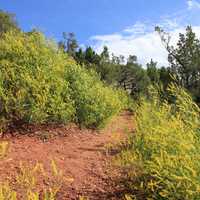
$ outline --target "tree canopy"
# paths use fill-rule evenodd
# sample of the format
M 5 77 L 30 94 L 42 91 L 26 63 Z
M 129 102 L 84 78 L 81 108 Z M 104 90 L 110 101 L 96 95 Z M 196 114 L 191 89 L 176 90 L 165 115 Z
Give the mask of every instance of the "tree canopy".
M 16 21 L 15 16 L 16 15 L 8 12 L 5 12 L 1 10 L 0 11 L 0 34 L 1 36 L 4 32 L 5 33 L 10 30 L 19 30 L 19 28 Z

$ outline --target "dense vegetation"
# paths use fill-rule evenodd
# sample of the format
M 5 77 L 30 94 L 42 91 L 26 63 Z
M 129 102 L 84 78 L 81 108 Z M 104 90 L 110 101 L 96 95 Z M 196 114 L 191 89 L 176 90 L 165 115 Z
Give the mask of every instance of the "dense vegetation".
M 159 68 L 157 67 L 157 63 L 152 60 L 147 64 L 146 68 L 137 62 L 137 56 L 133 55 L 130 55 L 127 60 L 122 55 L 116 56 L 113 54 L 110 55 L 109 49 L 105 46 L 101 54 L 97 54 L 93 48 L 89 46 L 84 50 L 80 48 L 78 49 L 78 45 L 74 35 L 72 33 L 68 35 L 64 33 L 64 40 L 59 43 L 60 49 L 72 56 L 79 64 L 88 69 L 92 69 L 96 71 L 102 81 L 109 85 L 111 85 L 117 88 L 121 88 L 125 90 L 137 101 L 141 96 L 147 95 L 147 89 L 151 84 L 156 85 L 154 84 L 162 85 L 165 89 L 172 80 L 170 75 L 171 71 L 170 68 L 163 67 Z
M 200 70 L 199 66 L 200 64 L 200 40 L 198 39 L 193 31 L 191 26 L 186 27 L 186 33 L 184 34 L 180 33 L 179 36 L 179 40 L 176 47 L 170 45 L 170 35 L 163 30 L 156 26 L 156 30 L 160 36 L 163 43 L 165 47 L 169 54 L 168 55 L 168 60 L 170 64 L 170 70 L 172 74 L 176 77 L 176 80 L 179 85 L 187 90 L 192 96 L 194 100 L 198 103 L 200 102 L 200 78 L 199 80 Z
M 167 86 L 173 82 L 175 82 L 188 91 L 192 96 L 195 102 L 199 103 L 200 101 L 199 93 L 200 87 L 200 79 L 199 81 L 200 70 L 199 66 L 200 62 L 200 40 L 196 36 L 192 29 L 192 27 L 188 26 L 185 34 L 180 33 L 178 42 L 176 46 L 172 46 L 170 43 L 171 38 L 169 33 L 164 32 L 161 28 L 157 27 L 155 29 L 160 37 L 164 47 L 165 47 L 168 52 L 168 56 L 169 66 L 158 67 L 157 63 L 151 59 L 144 67 L 137 62 L 137 55 L 130 55 L 126 60 L 123 55 L 115 56 L 114 54 L 110 55 L 108 48 L 105 46 L 101 54 L 97 54 L 92 47 L 88 47 L 84 50 L 80 48 L 78 50 L 78 45 L 74 34 L 64 34 L 64 40 L 58 44 L 60 44 L 60 48 L 64 50 L 64 52 L 68 53 L 80 64 L 87 68 L 91 68 L 96 70 L 102 80 L 109 84 L 113 85 L 116 87 L 120 87 L 128 91 L 130 95 L 136 99 L 138 99 L 142 96 L 148 96 L 147 88 L 151 85 L 157 85 L 163 88 L 164 90 L 162 95 L 167 96 Z
M 200 122 L 199 118 L 200 110 L 198 106 L 192 101 L 192 99 L 184 90 L 177 86 L 171 85 L 168 89 L 169 93 L 175 100 L 173 105 L 161 100 L 156 90 L 151 90 L 151 100 L 142 100 L 140 106 L 138 107 L 136 121 L 136 132 L 135 136 L 130 137 L 127 145 L 118 158 L 119 163 L 128 170 L 127 177 L 127 184 L 138 199 L 183 199 L 188 200 L 200 198 L 200 183 L 199 179 L 200 169 L 200 159 L 199 154 L 200 150 L 199 133 L 199 126 Z
M 0 101 L 1 105 L 0 114 L 1 128 L 2 130 L 10 126 L 17 125 L 24 123 L 60 123 L 75 122 L 88 127 L 96 128 L 104 125 L 107 120 L 122 109 L 127 98 L 125 93 L 112 89 L 101 82 L 98 76 L 94 71 L 85 69 L 77 64 L 70 56 L 59 49 L 56 43 L 45 38 L 43 34 L 35 30 L 25 33 L 13 28 L 1 35 L 0 42 Z
M 166 88 L 170 83 L 174 82 L 174 78 L 179 85 L 187 89 L 197 103 L 199 103 L 199 68 L 200 43 L 192 29 L 189 25 L 186 30 L 186 34 L 180 34 L 177 46 L 170 45 L 170 35 L 160 28 L 156 26 L 156 30 L 160 36 L 161 40 L 169 54 L 168 58 L 169 62 L 169 66 L 158 67 L 158 64 L 152 59 L 144 66 L 138 63 L 136 55 L 130 55 L 127 59 L 122 55 L 118 56 L 111 54 L 106 46 L 99 55 L 90 45 L 84 49 L 80 48 L 74 33 L 63 33 L 63 40 L 57 43 L 60 51 L 72 58 L 80 65 L 84 68 L 96 71 L 101 80 L 112 87 L 125 89 L 133 98 L 138 100 L 142 96 L 148 96 L 148 87 L 151 85 L 157 85 L 163 88 L 165 92 L 161 95 L 167 96 L 167 92 Z M 10 30 L 14 30 L 19 31 L 14 15 L 12 14 L 1 11 L 0 20 L 1 27 L 0 32 L 2 34 Z

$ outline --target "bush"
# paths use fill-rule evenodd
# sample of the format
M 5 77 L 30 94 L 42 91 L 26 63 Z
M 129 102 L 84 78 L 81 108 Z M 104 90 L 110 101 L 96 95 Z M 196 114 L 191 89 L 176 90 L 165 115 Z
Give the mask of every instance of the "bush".
M 88 127 L 100 127 L 104 126 L 109 119 L 111 117 L 117 113 L 122 109 L 125 102 L 121 101 L 127 97 L 125 95 L 120 101 L 120 96 L 118 92 L 113 89 L 104 86 L 102 82 L 100 81 L 98 76 L 92 71 L 89 72 L 83 68 L 76 66 L 72 67 L 67 69 L 66 74 L 66 79 L 70 82 L 70 86 L 72 93 L 72 97 L 75 102 L 76 112 L 76 116 L 79 123 L 84 125 Z
M 85 70 L 80 67 L 64 53 L 58 50 L 54 42 L 47 39 L 39 32 L 34 31 L 29 33 L 15 32 L 9 32 L 3 35 L 0 41 L 0 122 L 2 130 L 12 124 L 27 123 L 45 123 L 49 122 L 64 123 L 76 121 L 86 126 L 99 126 L 105 123 L 110 117 L 118 112 L 122 107 L 117 93 L 110 88 L 104 86 L 96 75 Z
M 128 148 L 121 153 L 119 160 L 122 165 L 128 167 L 128 175 L 131 180 L 129 183 L 129 187 L 134 191 L 138 191 L 141 195 L 141 190 L 147 199 L 183 199 L 190 200 L 195 199 L 200 199 L 200 155 L 199 125 L 200 121 L 199 118 L 200 110 L 198 106 L 193 102 L 191 97 L 182 89 L 173 85 L 169 87 L 169 93 L 173 96 L 175 104 L 169 104 L 166 102 L 161 102 L 157 95 L 153 92 L 153 96 L 150 102 L 143 100 L 137 112 L 136 118 L 137 130 L 135 137 L 130 137 Z
M 67 81 L 64 80 L 63 75 L 66 63 L 63 61 L 67 58 L 63 54 L 57 51 L 52 42 L 45 39 L 43 35 L 37 32 L 33 32 L 28 34 L 24 33 L 15 33 L 11 32 L 4 35 L 3 39 L 0 40 L 0 94 L 1 112 L 0 117 L 2 122 L 6 121 L 11 122 L 15 122 L 20 120 L 27 122 L 42 123 L 40 122 L 55 121 L 66 122 L 72 120 L 74 113 L 73 101 L 70 97 L 70 90 Z

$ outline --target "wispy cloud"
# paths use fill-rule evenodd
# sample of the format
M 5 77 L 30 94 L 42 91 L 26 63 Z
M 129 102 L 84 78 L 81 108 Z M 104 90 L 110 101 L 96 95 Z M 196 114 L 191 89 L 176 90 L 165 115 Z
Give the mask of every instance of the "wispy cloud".
M 114 42 L 122 39 L 123 36 L 120 34 L 113 34 L 109 35 L 101 35 L 93 36 L 89 39 L 99 41 L 110 42 Z
M 147 22 L 138 22 L 140 21 L 136 22 L 133 26 L 130 26 L 124 29 L 124 32 L 127 33 L 132 34 L 132 33 L 136 35 L 139 34 L 139 35 L 144 34 L 148 31 L 149 26 L 146 26 Z
M 199 9 L 200 9 L 200 2 L 199 2 L 195 0 L 187 0 L 188 9 L 190 10 L 195 8 L 196 10 L 196 8 Z
M 103 46 L 108 46 L 111 52 L 117 55 L 123 55 L 126 57 L 131 54 L 137 55 L 139 60 L 144 66 L 152 58 L 158 62 L 160 67 L 163 65 L 168 66 L 167 56 L 167 52 L 164 48 L 157 33 L 154 32 L 154 27 L 158 25 L 170 33 L 172 37 L 171 44 L 175 45 L 178 39 L 179 33 L 185 31 L 186 25 L 190 24 L 194 25 L 193 26 L 193 29 L 200 38 L 200 24 L 193 24 L 191 22 L 199 22 L 199 19 L 196 18 L 196 9 L 200 10 L 200 3 L 194 0 L 185 2 L 187 6 L 185 10 L 178 11 L 178 12 L 170 15 L 162 16 L 157 22 L 147 21 L 141 22 L 137 22 L 131 26 L 126 27 L 118 33 L 114 33 L 109 35 L 100 35 L 94 36 L 90 38 L 93 43 L 95 48 L 98 52 L 102 51 Z

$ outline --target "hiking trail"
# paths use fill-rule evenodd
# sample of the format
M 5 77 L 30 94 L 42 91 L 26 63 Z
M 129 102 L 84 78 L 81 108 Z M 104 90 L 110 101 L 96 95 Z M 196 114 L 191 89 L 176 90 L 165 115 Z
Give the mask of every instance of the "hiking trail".
M 82 196 L 86 197 L 90 200 L 115 199 L 119 198 L 120 189 L 115 184 L 110 173 L 114 176 L 115 170 L 112 169 L 111 159 L 112 155 L 108 154 L 106 149 L 110 146 L 126 138 L 126 133 L 134 131 L 133 116 L 128 112 L 124 112 L 112 120 L 106 128 L 99 132 L 97 131 L 86 129 L 81 129 L 74 125 L 57 127 L 49 126 L 39 128 L 31 130 L 26 130 L 31 134 L 22 135 L 17 131 L 16 136 L 3 139 L 9 141 L 10 146 L 8 156 L 4 161 L 0 161 L 0 181 L 8 177 L 14 177 L 14 174 L 18 171 L 18 166 L 20 161 L 29 163 L 34 165 L 35 163 L 39 162 L 43 163 L 45 169 L 49 170 L 49 160 L 54 159 L 58 167 L 63 173 L 63 175 L 69 178 L 71 182 L 65 185 L 58 194 L 58 200 L 66 200 L 68 199 L 75 200 Z M 47 139 L 45 135 L 47 133 L 49 135 L 54 134 L 57 136 Z M 32 135 L 39 135 L 37 137 Z

